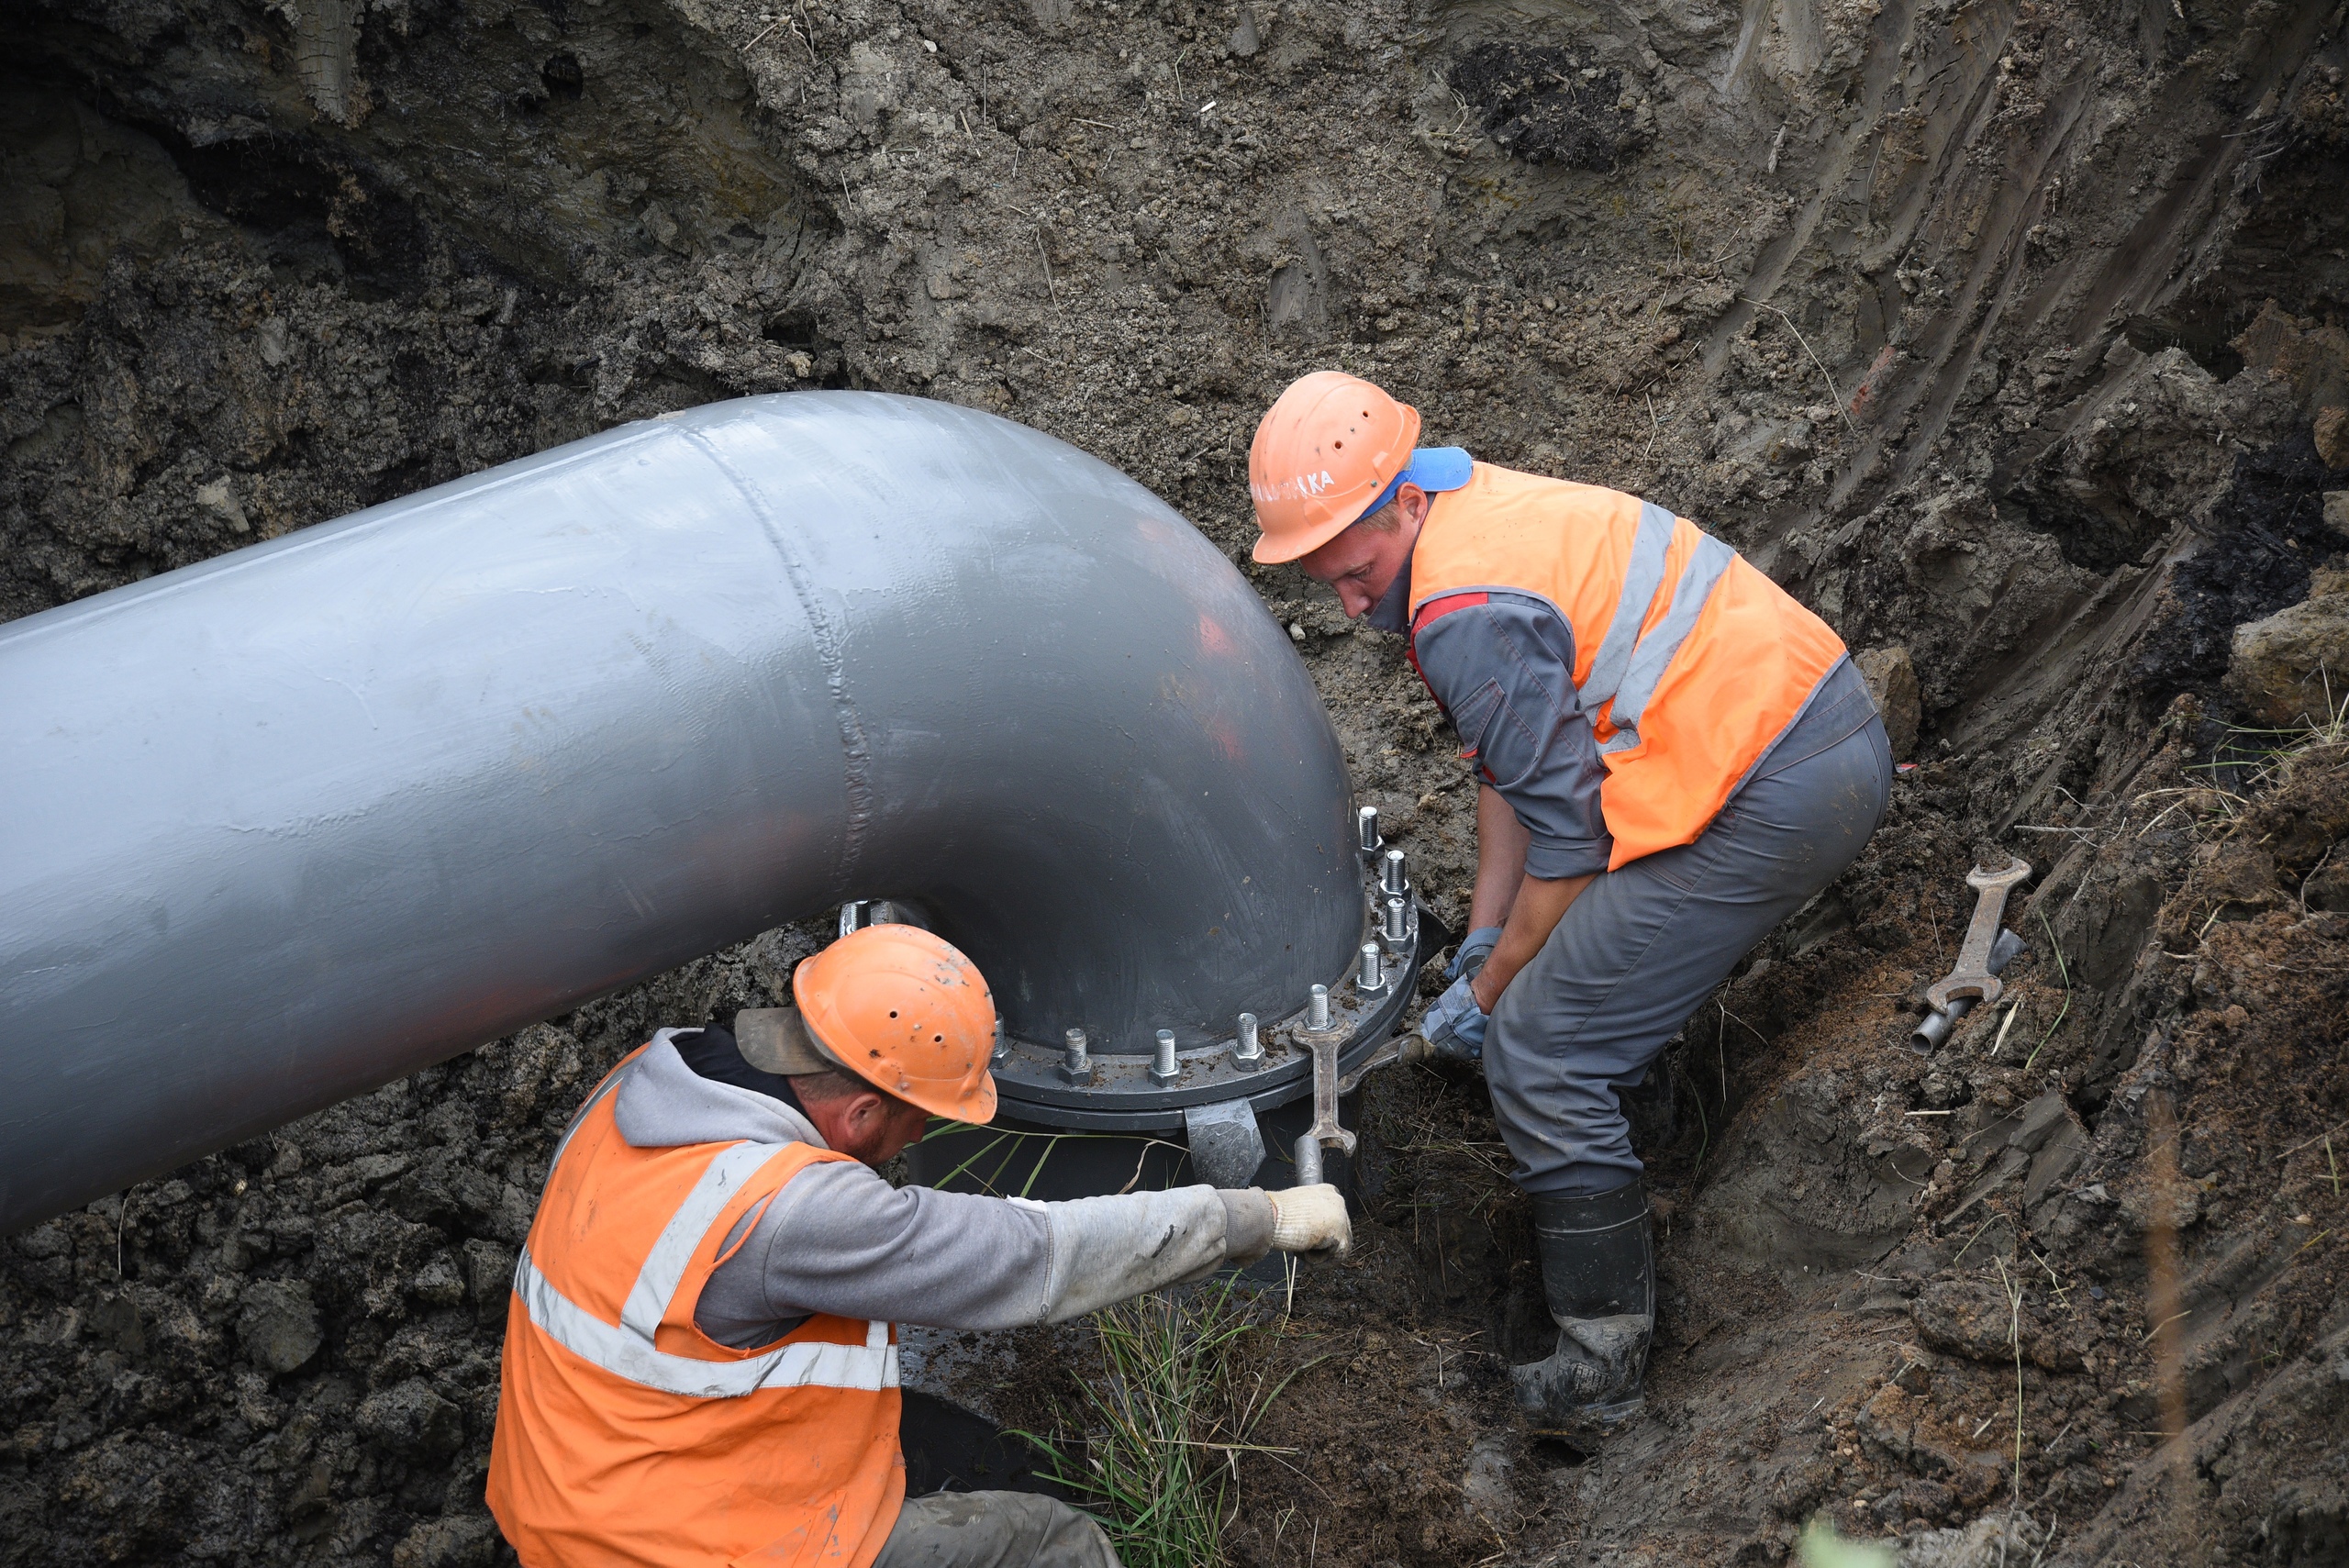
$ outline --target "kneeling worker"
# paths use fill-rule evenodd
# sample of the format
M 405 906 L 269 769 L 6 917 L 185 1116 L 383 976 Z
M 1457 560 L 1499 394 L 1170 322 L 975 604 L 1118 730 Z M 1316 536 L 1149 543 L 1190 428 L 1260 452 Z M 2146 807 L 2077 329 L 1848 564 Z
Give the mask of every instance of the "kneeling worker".
M 885 924 L 858 930 L 797 967 L 795 1007 L 740 1012 L 733 1029 L 663 1030 L 614 1070 L 584 1106 L 558 1151 L 514 1282 L 488 1488 L 491 1509 L 527 1568 L 679 1568 L 757 1563 L 874 1568 L 1116 1568 L 1116 1556 L 1092 1520 L 1053 1499 L 1012 1492 L 906 1498 L 895 1321 L 972 1330 L 1053 1322 L 1265 1253 L 1345 1246 L 1351 1239 L 1342 1198 L 1331 1186 L 1220 1192 L 1206 1186 L 1048 1204 L 891 1186 L 873 1170 L 919 1139 L 930 1115 L 981 1124 L 993 1118 L 996 1014 L 985 983 L 963 955 L 930 932 Z
M 1346 614 L 1409 638 L 1409 655 L 1478 772 L 1477 867 L 1469 922 L 1446 992 L 1427 1012 L 1421 1029 L 1437 1049 L 1482 1063 L 1517 1184 L 1531 1196 L 1545 1297 L 1561 1334 L 1553 1355 L 1514 1373 L 1518 1397 L 1540 1429 L 1601 1431 L 1636 1409 L 1653 1321 L 1654 1281 L 1646 1199 L 1619 1098 L 1746 952 L 1854 862 L 1885 811 L 1893 768 L 1884 728 L 1842 643 L 1826 625 L 1727 546 L 1660 506 L 1616 491 L 1510 472 L 1454 448 L 1416 449 L 1420 417 L 1365 380 L 1320 371 L 1289 386 L 1260 423 L 1249 460 L 1262 562 L 1291 562 L 1336 590 Z

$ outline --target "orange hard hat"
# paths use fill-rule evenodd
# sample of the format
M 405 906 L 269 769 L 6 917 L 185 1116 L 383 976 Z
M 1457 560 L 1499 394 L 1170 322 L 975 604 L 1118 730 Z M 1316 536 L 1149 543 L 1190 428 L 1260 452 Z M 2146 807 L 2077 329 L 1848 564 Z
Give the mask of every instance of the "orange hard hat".
M 845 1069 L 882 1090 L 942 1118 L 984 1125 L 996 1113 L 996 1091 L 989 1070 L 997 1023 L 991 995 L 974 965 L 954 947 L 927 930 L 905 924 L 880 924 L 857 929 L 796 966 L 792 987 L 805 1026 L 826 1052 Z
M 1287 562 L 1309 553 L 1351 526 L 1410 462 L 1421 424 L 1419 414 L 1368 381 L 1339 372 L 1316 371 L 1293 383 L 1264 415 L 1252 439 L 1249 465 L 1250 486 L 1261 531 L 1252 557 L 1260 562 Z

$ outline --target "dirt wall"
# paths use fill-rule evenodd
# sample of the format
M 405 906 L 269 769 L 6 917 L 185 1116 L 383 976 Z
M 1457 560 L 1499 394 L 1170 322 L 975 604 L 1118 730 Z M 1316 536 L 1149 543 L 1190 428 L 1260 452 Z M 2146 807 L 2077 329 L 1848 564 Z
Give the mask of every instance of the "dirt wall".
M 1287 1392 L 1230 1536 L 1240 1561 L 1776 1561 L 1807 1518 L 1904 1539 L 1909 1562 L 2334 1562 L 2349 1528 L 2340 1190 L 2324 1137 L 2343 1132 L 2340 751 L 2243 734 L 2242 628 L 2332 602 L 2349 400 L 2349 113 L 2338 0 L 2137 4 L 1224 5 L 842 0 L 38 1 L 0 19 L 0 614 L 30 613 L 637 417 L 743 393 L 852 384 L 955 399 L 1050 429 L 1137 475 L 1241 560 L 1246 442 L 1261 407 L 1301 369 L 1333 364 L 1380 379 L 1479 457 L 1649 494 L 1735 542 L 1890 673 L 1911 771 L 1868 855 L 1700 1011 L 1633 1107 L 1664 1211 L 1664 1314 L 1647 1420 L 1595 1456 L 1528 1442 L 1506 1408 L 1505 1361 L 1542 1348 L 1525 1224 L 1476 1082 L 1420 1072 L 1379 1084 L 1359 1261 L 1304 1276 L 1275 1359 L 1322 1356 Z M 781 931 L 0 1244 L 0 1561 L 473 1563 L 502 1557 L 480 1502 L 507 1265 L 579 1086 L 649 1029 L 768 1001 L 812 932 Z M 1470 789 L 1394 639 L 1352 627 L 1292 570 L 1245 566 L 1328 696 L 1356 776 L 1453 916 L 1470 875 Z M 2039 865 L 2013 994 L 1928 1061 L 1897 1043 L 1961 929 L 1971 859 L 2014 851 Z

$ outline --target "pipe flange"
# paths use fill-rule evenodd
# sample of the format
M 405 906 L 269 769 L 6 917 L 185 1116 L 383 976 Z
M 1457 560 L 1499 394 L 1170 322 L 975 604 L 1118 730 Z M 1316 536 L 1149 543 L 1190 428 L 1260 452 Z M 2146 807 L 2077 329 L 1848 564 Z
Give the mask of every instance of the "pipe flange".
M 1310 1047 L 1319 1039 L 1337 1041 L 1341 1073 L 1355 1073 L 1393 1032 L 1417 991 L 1416 979 L 1424 959 L 1452 940 L 1442 921 L 1410 899 L 1400 941 L 1387 938 L 1385 867 L 1379 857 L 1365 857 L 1363 872 L 1363 943 L 1380 953 L 1379 984 L 1365 989 L 1360 951 L 1345 971 L 1322 987 L 1328 1028 L 1312 1029 L 1314 999 L 1308 995 L 1287 1016 L 1260 1023 L 1255 1015 L 1241 1015 L 1231 1035 L 1171 1050 L 1165 1032 L 1129 1043 L 1087 1040 L 1084 1077 L 1071 1073 L 1069 1050 L 1011 1037 L 994 1071 L 1004 1114 L 1023 1123 L 1097 1131 L 1179 1131 L 1191 1107 L 1243 1100 L 1263 1113 L 1304 1097 L 1311 1091 Z

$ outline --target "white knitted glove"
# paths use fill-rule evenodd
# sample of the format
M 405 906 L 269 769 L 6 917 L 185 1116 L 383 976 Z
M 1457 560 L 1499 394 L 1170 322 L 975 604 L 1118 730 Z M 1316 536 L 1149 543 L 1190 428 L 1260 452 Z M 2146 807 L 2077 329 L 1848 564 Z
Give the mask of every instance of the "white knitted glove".
M 1275 1207 L 1275 1219 L 1271 1244 L 1274 1249 L 1290 1252 L 1330 1250 L 1342 1258 L 1351 1247 L 1351 1227 L 1344 1198 L 1334 1185 L 1324 1184 L 1269 1191 L 1265 1194 Z

